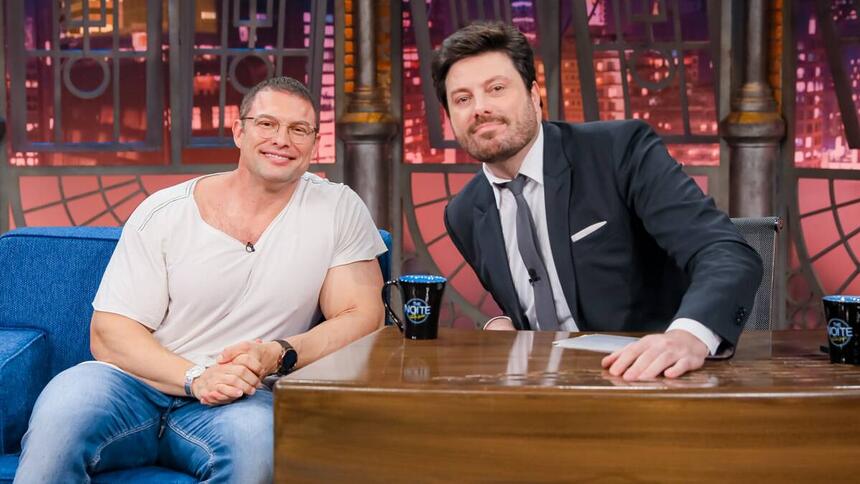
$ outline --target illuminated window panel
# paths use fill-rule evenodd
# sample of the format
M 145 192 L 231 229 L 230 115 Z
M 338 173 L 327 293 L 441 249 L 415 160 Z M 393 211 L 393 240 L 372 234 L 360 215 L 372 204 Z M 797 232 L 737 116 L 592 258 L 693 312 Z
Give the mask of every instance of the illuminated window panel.
M 320 106 L 320 144 L 315 163 L 335 163 L 334 122 L 334 34 L 333 1 L 321 2 L 299 1 L 238 2 L 219 0 L 198 0 L 195 5 L 193 30 L 189 27 L 193 45 L 183 63 L 190 66 L 190 106 L 181 112 L 180 119 L 185 129 L 183 158 L 190 164 L 232 163 L 236 161 L 236 154 L 214 148 L 233 146 L 231 127 L 238 117 L 242 97 L 253 86 L 268 77 L 286 75 L 306 83 Z M 318 25 L 323 32 L 312 35 Z
M 195 2 L 177 2 L 180 12 L 180 37 L 194 39 L 192 50 L 169 45 L 167 3 L 160 0 L 97 0 L 69 2 L 10 0 L 5 7 L 8 23 L 9 116 L 8 157 L 11 166 L 107 166 L 235 163 L 238 155 L 232 145 L 231 126 L 238 113 L 238 104 L 247 88 L 271 75 L 288 75 L 308 83 L 321 108 L 320 145 L 315 163 L 335 163 L 334 112 L 334 27 L 333 2 L 296 1 L 240 2 L 224 0 L 199 0 Z M 184 146 L 177 159 L 172 160 L 171 137 Z M 171 56 L 178 58 L 178 71 L 169 76 Z M 169 91 L 181 85 L 180 94 Z
M 163 117 L 163 99 L 158 95 L 164 79 L 160 56 L 162 29 L 158 24 L 161 1 L 121 2 L 117 0 L 98 0 L 82 2 L 19 1 L 7 2 L 7 60 L 9 100 L 8 145 L 10 164 L 19 166 L 159 165 L 169 162 L 161 150 L 164 138 Z M 156 15 L 149 15 L 147 6 L 153 8 Z
M 7 165 L 0 193 L 10 206 L 10 226 L 43 225 L 120 225 L 149 193 L 198 175 L 231 169 L 239 157 L 230 132 L 246 88 L 269 75 L 289 75 L 308 83 L 321 108 L 319 150 L 311 169 L 326 176 L 335 159 L 334 1 L 276 0 L 249 3 L 230 0 L 89 0 L 76 2 L 44 0 L 10 0 L 2 4 L 5 29 L 9 110 L 7 142 Z M 176 26 L 179 35 L 171 37 L 167 26 Z
M 856 122 L 860 104 L 860 43 L 849 40 L 860 32 L 860 19 L 858 15 L 856 2 L 836 1 L 824 6 L 824 10 L 829 13 L 830 19 L 826 19 L 833 31 L 833 41 L 828 43 L 816 1 L 798 1 L 794 7 L 794 19 L 796 56 L 795 87 L 795 140 L 794 163 L 799 168 L 860 169 L 860 132 L 855 137 L 853 149 L 842 114 L 852 116 Z M 833 68 L 829 62 L 832 57 L 839 59 L 842 74 L 837 80 L 833 76 Z M 844 88 L 843 99 L 839 99 L 839 88 Z

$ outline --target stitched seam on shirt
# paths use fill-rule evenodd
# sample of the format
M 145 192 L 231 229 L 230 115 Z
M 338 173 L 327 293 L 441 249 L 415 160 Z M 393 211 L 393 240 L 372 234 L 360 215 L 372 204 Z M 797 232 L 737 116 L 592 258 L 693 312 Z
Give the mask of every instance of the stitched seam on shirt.
M 333 181 L 305 172 L 301 178 L 310 183 L 315 184 L 338 185 L 342 185 L 342 183 L 331 182 Z
M 192 444 L 199 446 L 206 452 L 209 457 L 202 476 L 207 476 L 211 471 L 212 466 L 214 465 L 215 455 L 208 444 L 204 440 L 194 436 L 173 425 L 169 420 L 166 425 L 180 436 Z
M 191 188 L 194 184 L 190 182 L 184 193 L 166 201 L 157 206 L 151 210 L 144 220 L 139 226 L 137 230 L 142 231 L 156 213 L 162 209 L 175 202 L 186 198 L 189 196 Z
M 110 444 L 133 433 L 145 430 L 154 426 L 159 420 L 159 418 L 154 418 L 149 422 L 133 428 L 129 429 L 109 438 L 97 448 L 93 458 L 89 464 L 90 469 L 91 468 L 95 467 L 100 461 L 102 451 Z

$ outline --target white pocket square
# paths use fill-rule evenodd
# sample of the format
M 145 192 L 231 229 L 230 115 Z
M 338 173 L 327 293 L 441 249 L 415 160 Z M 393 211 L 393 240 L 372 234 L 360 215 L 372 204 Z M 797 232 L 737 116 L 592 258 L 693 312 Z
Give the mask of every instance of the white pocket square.
M 582 239 L 596 231 L 606 225 L 608 221 L 602 221 L 591 225 L 579 231 L 571 236 L 571 241 L 574 243 Z

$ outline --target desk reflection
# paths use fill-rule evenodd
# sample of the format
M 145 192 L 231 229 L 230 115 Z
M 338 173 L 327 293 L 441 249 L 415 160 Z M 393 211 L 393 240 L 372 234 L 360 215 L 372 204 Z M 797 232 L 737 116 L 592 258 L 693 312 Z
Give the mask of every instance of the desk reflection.
M 644 382 L 627 382 L 606 373 L 599 364 L 604 354 L 552 347 L 553 340 L 571 336 L 565 332 L 485 332 L 440 328 L 439 340 L 406 342 L 398 331 L 388 327 L 278 381 L 275 387 L 275 473 L 277 482 L 354 482 L 357 475 L 384 482 L 537 482 L 579 481 L 670 482 L 842 481 L 853 482 L 859 474 L 860 424 L 855 412 L 860 406 L 860 367 L 832 364 L 817 349 L 826 339 L 823 331 L 744 335 L 734 359 L 706 362 L 704 368 L 674 380 L 662 378 Z
M 770 334 L 744 334 L 735 358 L 725 361 L 708 361 L 703 368 L 677 379 L 660 378 L 644 382 L 626 382 L 610 375 L 599 365 L 604 353 L 559 348 L 553 345 L 553 341 L 577 335 L 566 331 L 552 332 L 488 332 L 444 329 L 437 340 L 420 341 L 406 340 L 394 329 L 387 328 L 370 335 L 304 369 L 291 374 L 288 379 L 323 382 L 365 384 L 370 383 L 384 387 L 415 385 L 430 387 L 463 386 L 485 386 L 489 388 L 539 387 L 550 389 L 570 389 L 639 390 L 706 389 L 724 386 L 749 388 L 794 385 L 798 380 L 811 382 L 822 377 L 821 365 L 826 363 L 824 356 L 816 352 L 817 333 L 809 333 L 804 338 L 810 341 L 800 347 L 784 336 L 772 347 Z M 829 367 L 825 378 L 838 377 L 846 385 L 860 384 L 860 380 L 855 373 L 845 373 Z M 781 354 L 794 358 L 791 365 L 778 364 Z

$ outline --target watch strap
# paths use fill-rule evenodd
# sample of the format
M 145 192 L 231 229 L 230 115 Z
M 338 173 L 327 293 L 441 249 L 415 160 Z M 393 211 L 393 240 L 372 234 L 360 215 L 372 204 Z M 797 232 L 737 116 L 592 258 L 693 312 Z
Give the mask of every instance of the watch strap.
M 277 339 L 279 340 L 275 340 L 282 348 L 282 352 L 278 362 L 278 366 L 275 372 L 279 375 L 286 375 L 294 368 L 297 362 L 297 353 L 294 347 L 290 343 L 285 340 Z

